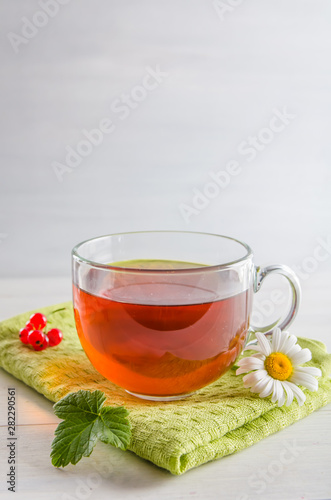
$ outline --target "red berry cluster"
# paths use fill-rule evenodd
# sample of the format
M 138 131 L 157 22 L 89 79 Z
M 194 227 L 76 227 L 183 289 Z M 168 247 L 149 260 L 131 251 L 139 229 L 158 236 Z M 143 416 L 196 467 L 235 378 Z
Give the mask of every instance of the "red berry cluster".
M 44 332 L 47 322 L 46 316 L 41 313 L 34 313 L 30 318 L 25 327 L 20 330 L 19 335 L 21 341 L 25 344 L 30 344 L 37 351 L 41 351 L 49 347 L 56 346 L 62 341 L 63 335 L 60 329 L 54 328 L 50 329 L 47 333 Z

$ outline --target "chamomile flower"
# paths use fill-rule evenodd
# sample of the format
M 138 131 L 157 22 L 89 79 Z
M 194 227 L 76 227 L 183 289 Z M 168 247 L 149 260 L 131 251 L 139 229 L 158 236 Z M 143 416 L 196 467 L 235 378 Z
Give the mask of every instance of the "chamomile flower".
M 306 348 L 302 349 L 297 343 L 297 338 L 285 331 L 275 328 L 273 332 L 271 341 L 262 333 L 256 331 L 257 344 L 247 347 L 248 350 L 255 350 L 257 353 L 249 357 L 242 358 L 237 364 L 239 367 L 236 372 L 237 375 L 247 373 L 243 378 L 244 386 L 250 388 L 251 392 L 256 393 L 262 398 L 272 395 L 271 400 L 274 403 L 278 402 L 278 406 L 283 406 L 286 400 L 286 406 L 290 406 L 295 398 L 300 406 L 304 404 L 306 397 L 297 384 L 305 387 L 312 392 L 318 390 L 318 382 L 315 377 L 321 375 L 321 370 L 315 367 L 303 367 L 299 365 L 310 361 L 312 356 L 310 350 Z

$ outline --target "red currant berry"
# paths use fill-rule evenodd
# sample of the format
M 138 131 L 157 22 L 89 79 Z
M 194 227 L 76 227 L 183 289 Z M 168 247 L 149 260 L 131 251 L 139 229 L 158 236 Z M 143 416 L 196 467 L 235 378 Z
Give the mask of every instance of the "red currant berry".
M 45 327 L 47 323 L 47 319 L 43 314 L 39 313 L 34 313 L 30 318 L 29 322 L 33 327 L 33 328 L 37 330 L 41 330 Z
M 63 335 L 62 331 L 56 328 L 52 328 L 47 334 L 49 339 L 49 346 L 55 346 L 59 344 L 62 340 L 63 339 Z
M 29 333 L 29 335 L 28 340 L 29 338 L 29 343 L 33 346 L 34 350 L 39 351 L 43 350 L 47 348 L 49 344 L 49 340 L 47 336 L 42 331 L 38 330 L 35 330 Z
M 29 320 L 28 323 L 27 321 L 25 327 L 28 331 L 35 330 L 35 328 Z
M 29 340 L 28 339 L 30 332 L 30 330 L 25 327 L 26 328 L 22 328 L 19 333 L 19 337 L 22 343 L 27 344 L 29 344 Z

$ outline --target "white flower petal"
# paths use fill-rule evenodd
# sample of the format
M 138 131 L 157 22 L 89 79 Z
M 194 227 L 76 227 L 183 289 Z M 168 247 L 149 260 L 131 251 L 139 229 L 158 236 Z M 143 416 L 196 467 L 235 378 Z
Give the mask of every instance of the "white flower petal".
M 250 351 L 248 350 L 259 351 L 260 353 L 260 348 L 258 344 L 253 344 L 251 345 L 250 345 L 246 347 L 245 347 L 244 351 Z
M 244 367 L 241 367 L 236 370 L 236 375 L 239 375 L 248 373 L 251 370 L 249 370 Z
M 238 364 L 241 362 L 237 362 L 239 367 L 236 371 L 236 375 L 241 375 L 239 374 L 247 373 L 253 370 L 257 370 L 264 369 L 264 363 L 256 363 L 252 361 L 248 362 L 250 363 Z
M 307 388 L 308 390 L 315 391 L 318 389 L 318 381 L 311 375 L 306 373 L 294 372 L 290 378 L 289 381 L 303 386 Z
M 265 378 L 262 379 L 253 386 L 252 385 L 251 392 L 256 393 L 258 393 L 262 391 L 266 387 L 270 380 L 272 380 L 270 376 L 266 374 Z
M 284 404 L 285 400 L 285 395 L 284 390 L 282 384 L 279 380 L 275 379 L 273 381 L 273 394 L 272 399 L 271 399 L 274 403 L 278 401 L 278 406 L 282 406 Z
M 256 332 L 255 334 L 257 339 L 260 346 L 261 352 L 266 356 L 268 356 L 270 353 L 271 355 L 271 346 L 269 341 L 264 334 L 260 332 Z
M 290 387 L 293 392 L 295 398 L 296 398 L 299 405 L 300 406 L 302 406 L 304 403 L 306 399 L 306 397 L 302 390 L 294 384 L 292 382 L 286 381 L 286 384 Z
M 322 375 L 322 373 L 320 369 L 316 367 L 306 367 L 299 366 L 295 367 L 295 373 L 298 372 L 307 373 L 315 377 L 321 377 Z
M 303 349 L 297 344 L 296 344 L 285 354 L 290 358 L 295 354 L 301 351 Z
M 273 403 L 277 402 L 279 396 L 279 392 L 277 382 L 278 382 L 275 378 L 273 381 L 273 391 L 271 400 Z
M 246 374 L 253 371 L 257 370 L 261 370 L 264 369 L 264 364 L 260 365 L 250 365 L 252 364 L 248 365 L 240 366 L 236 371 L 236 375 Z
M 297 337 L 293 335 L 290 335 L 284 343 L 282 347 L 282 351 L 284 354 L 288 354 L 289 350 L 295 345 L 297 341 Z
M 261 399 L 262 398 L 269 396 L 272 393 L 273 389 L 273 380 L 270 376 L 270 380 L 267 383 L 266 387 L 261 391 L 259 395 Z
M 291 359 L 293 365 L 299 365 L 311 360 L 312 356 L 311 352 L 308 348 L 304 348 L 306 349 L 303 349 L 299 352 L 292 355 L 290 359 Z
M 239 365 L 237 366 L 242 366 L 253 363 L 263 364 L 262 360 L 259 359 L 254 356 L 248 356 L 250 357 L 245 357 L 240 359 L 237 364 Z
M 286 398 L 286 394 L 283 386 L 281 382 L 279 381 L 278 381 L 280 385 L 280 395 L 278 399 L 278 406 L 280 407 L 284 405 Z
M 290 333 L 286 331 L 282 331 L 281 341 L 280 344 L 279 348 L 279 352 L 284 352 L 284 347 L 287 342 L 288 339 L 290 335 Z
M 236 371 L 236 375 L 246 374 L 252 371 L 257 370 L 263 369 L 263 367 L 259 366 L 254 368 L 243 366 L 245 367 L 239 367 Z
M 262 359 L 260 360 L 265 361 L 266 357 L 264 354 L 260 353 L 255 353 L 257 354 L 253 354 L 253 355 L 249 357 L 257 358 L 258 359 Z
M 272 337 L 272 351 L 275 352 L 279 352 L 281 351 L 281 347 L 285 339 L 287 339 L 286 332 L 283 332 L 279 329 L 281 328 L 276 328 L 273 330 Z
M 280 328 L 274 328 L 273 333 L 272 331 L 272 336 L 271 349 L 275 352 L 279 352 L 280 346 L 282 342 L 282 332 Z
M 248 387 L 254 386 L 258 381 L 262 379 L 267 375 L 267 371 L 265 370 L 258 370 L 248 374 L 243 377 L 244 386 L 247 388 Z
M 283 380 L 282 385 L 286 393 L 287 397 L 287 399 L 286 406 L 290 406 L 292 404 L 294 396 L 294 394 L 291 388 L 285 380 L 284 382 Z

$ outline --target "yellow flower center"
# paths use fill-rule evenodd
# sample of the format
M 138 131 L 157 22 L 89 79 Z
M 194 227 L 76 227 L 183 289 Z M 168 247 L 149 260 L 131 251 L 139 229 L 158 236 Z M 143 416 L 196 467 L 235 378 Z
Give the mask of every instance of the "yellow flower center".
M 292 363 L 288 357 L 284 354 L 280 352 L 273 352 L 266 358 L 265 363 L 265 368 L 270 376 L 275 379 L 283 381 L 288 379 L 291 375 L 293 371 Z

